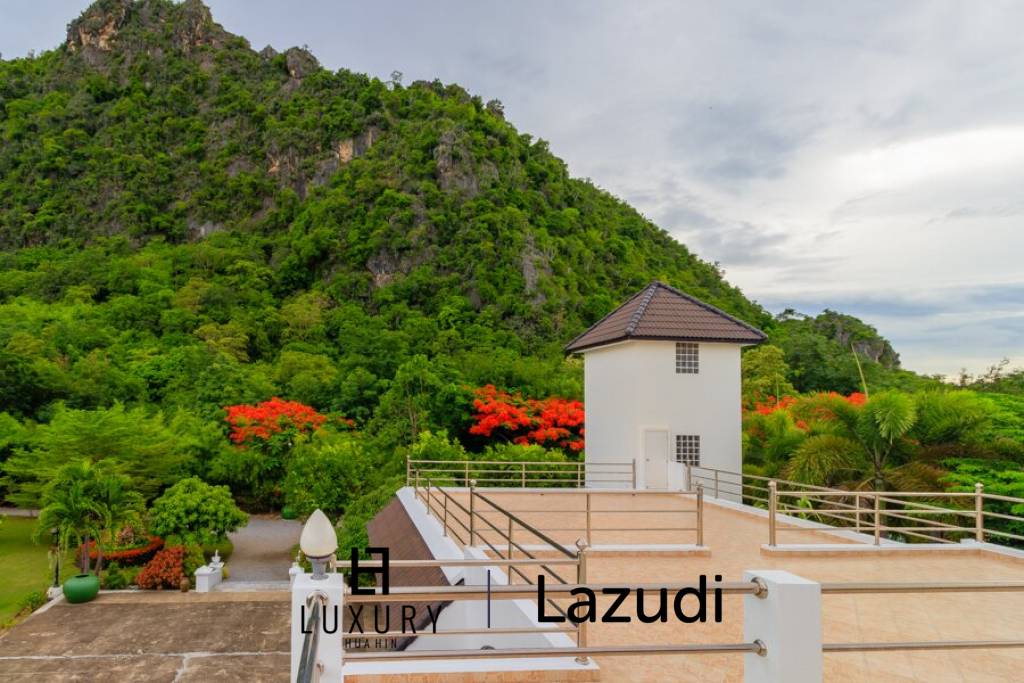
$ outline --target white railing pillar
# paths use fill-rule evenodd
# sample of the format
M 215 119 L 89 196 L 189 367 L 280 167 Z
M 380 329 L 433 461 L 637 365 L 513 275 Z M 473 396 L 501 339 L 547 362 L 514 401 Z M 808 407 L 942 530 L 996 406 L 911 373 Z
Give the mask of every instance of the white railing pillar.
M 781 570 L 749 570 L 744 572 L 744 580 L 760 581 L 767 590 L 762 596 L 748 595 L 744 596 L 744 642 L 759 640 L 765 645 L 764 655 L 744 654 L 744 683 L 821 683 L 823 675 L 822 632 L 822 613 L 820 584 Z
M 319 601 L 312 601 L 313 607 L 307 607 L 307 598 L 318 591 L 326 596 L 325 611 L 320 622 L 320 631 L 316 660 L 323 665 L 320 683 L 341 683 L 343 650 L 342 643 L 344 628 L 342 624 L 343 612 L 344 580 L 342 573 L 328 573 L 324 579 L 316 580 L 311 573 L 294 573 L 291 591 L 291 682 L 296 681 L 305 635 L 303 631 L 311 609 L 321 609 Z

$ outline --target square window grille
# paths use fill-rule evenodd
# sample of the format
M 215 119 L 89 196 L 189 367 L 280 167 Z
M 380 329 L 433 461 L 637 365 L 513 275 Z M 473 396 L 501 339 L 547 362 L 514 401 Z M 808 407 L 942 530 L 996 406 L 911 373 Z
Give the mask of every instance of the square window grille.
M 676 461 L 687 465 L 696 466 L 700 466 L 700 435 L 676 435 Z
M 684 342 L 676 342 L 676 374 L 697 374 L 699 371 L 699 345 L 696 343 Z

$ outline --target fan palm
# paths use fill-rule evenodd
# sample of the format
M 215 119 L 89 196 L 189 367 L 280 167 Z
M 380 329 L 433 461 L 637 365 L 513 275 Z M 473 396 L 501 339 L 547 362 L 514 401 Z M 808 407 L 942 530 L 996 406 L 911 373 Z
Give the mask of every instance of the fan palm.
M 900 478 L 900 470 L 908 462 L 910 446 L 906 438 L 917 422 L 918 414 L 914 400 L 908 395 L 897 392 L 881 392 L 860 407 L 839 397 L 819 396 L 807 407 L 817 420 L 814 424 L 818 433 L 808 437 L 794 452 L 785 470 L 786 476 L 802 482 L 820 485 L 844 485 L 853 488 L 871 487 L 883 491 L 888 484 Z

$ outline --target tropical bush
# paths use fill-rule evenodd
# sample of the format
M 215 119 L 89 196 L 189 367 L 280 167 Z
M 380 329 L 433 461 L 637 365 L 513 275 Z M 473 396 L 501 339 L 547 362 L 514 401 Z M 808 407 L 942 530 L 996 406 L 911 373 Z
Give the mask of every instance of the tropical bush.
M 353 433 L 331 433 L 317 436 L 296 446 L 289 460 L 287 472 L 282 485 L 286 505 L 296 514 L 305 517 L 318 508 L 326 512 L 338 514 L 344 512 L 350 500 L 359 496 L 365 488 L 373 470 L 378 467 L 382 458 L 377 455 L 361 436 Z
M 96 571 L 102 570 L 104 545 L 108 543 L 115 529 L 121 529 L 124 525 L 138 523 L 143 504 L 141 495 L 129 489 L 130 479 L 117 471 L 116 464 L 110 460 L 101 460 L 95 464 L 88 460 L 76 460 L 60 467 L 42 491 L 43 508 L 40 512 L 36 532 L 37 538 L 42 538 L 53 528 L 57 529 L 58 543 L 62 553 L 66 553 L 69 547 L 88 547 L 97 542 Z M 82 573 L 89 571 L 89 552 L 79 552 Z
M 107 549 L 102 553 L 106 562 L 115 563 L 125 566 L 134 566 L 146 564 L 164 545 L 164 540 L 155 536 L 150 538 L 143 544 L 124 548 L 115 546 Z M 90 541 L 88 547 L 90 560 L 98 560 L 100 552 L 95 541 Z
M 136 584 L 142 589 L 173 588 L 178 588 L 185 577 L 184 562 L 187 550 L 182 546 L 166 547 L 157 553 L 154 557 L 138 574 L 135 579 Z
M 780 476 L 811 484 L 861 488 L 908 490 L 936 489 L 944 472 L 941 459 L 954 455 L 968 455 L 982 448 L 976 439 L 986 427 L 989 413 L 985 403 L 974 393 L 962 391 L 926 391 L 913 394 L 891 390 L 877 393 L 868 398 L 864 394 L 854 393 L 845 397 L 835 393 L 820 393 L 797 397 L 790 396 L 757 405 L 744 416 L 745 463 L 759 468 L 762 473 Z
M 213 543 L 223 539 L 227 533 L 233 531 L 247 523 L 248 515 L 239 509 L 226 486 L 213 486 L 196 477 L 191 477 L 180 481 L 155 500 L 149 512 L 150 529 L 157 534 L 180 543 L 191 544 Z

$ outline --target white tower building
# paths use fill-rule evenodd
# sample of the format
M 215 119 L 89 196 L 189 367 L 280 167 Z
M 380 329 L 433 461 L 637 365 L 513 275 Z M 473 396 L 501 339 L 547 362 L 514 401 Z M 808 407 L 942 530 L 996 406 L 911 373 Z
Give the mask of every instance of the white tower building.
M 584 355 L 586 425 L 586 463 L 635 463 L 636 488 L 682 489 L 684 464 L 741 472 L 741 346 L 762 343 L 766 334 L 716 308 L 660 282 L 653 282 L 568 344 L 565 352 Z M 587 467 L 588 486 L 623 485 L 623 476 L 607 474 L 619 470 L 610 466 Z

